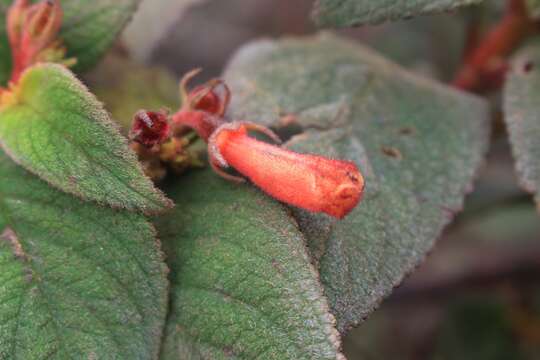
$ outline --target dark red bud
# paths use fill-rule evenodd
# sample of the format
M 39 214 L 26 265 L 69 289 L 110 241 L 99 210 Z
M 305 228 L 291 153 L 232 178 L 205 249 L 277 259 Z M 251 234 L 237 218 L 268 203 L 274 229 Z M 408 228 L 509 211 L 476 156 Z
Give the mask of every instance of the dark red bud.
M 135 114 L 133 121 L 132 128 L 130 132 L 130 138 L 135 141 L 147 147 L 152 147 L 155 145 L 165 142 L 170 136 L 170 125 L 168 119 L 168 114 L 164 111 L 155 112 L 151 111 L 141 110 Z

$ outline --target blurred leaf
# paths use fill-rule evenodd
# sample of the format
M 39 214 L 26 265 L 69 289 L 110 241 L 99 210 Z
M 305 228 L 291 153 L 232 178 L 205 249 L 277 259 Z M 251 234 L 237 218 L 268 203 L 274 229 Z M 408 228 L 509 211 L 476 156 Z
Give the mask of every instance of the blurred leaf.
M 540 47 L 537 43 L 520 51 L 513 60 L 504 91 L 504 113 L 516 162 L 516 166 L 521 183 L 526 190 L 536 195 L 536 204 L 540 206 L 540 105 L 540 74 L 538 70 L 540 63 Z
M 175 25 L 189 7 L 203 2 L 208 0 L 144 0 L 142 4 L 124 33 L 123 34 L 123 41 L 129 50 L 131 55 L 141 61 L 147 60 L 153 51 L 162 40 L 171 27 Z
M 539 264 L 540 250 L 540 225 L 534 206 L 529 203 L 510 203 L 491 207 L 489 211 L 480 212 L 460 218 L 460 222 L 456 223 L 437 246 L 437 249 L 414 275 L 394 293 L 397 298 L 408 298 L 412 300 L 435 294 L 443 298 L 445 294 L 452 294 L 466 288 L 480 285 L 487 286 L 500 281 L 511 279 L 513 284 L 526 282 L 537 277 L 540 270 Z
M 106 57 L 97 68 L 85 76 L 85 82 L 100 101 L 104 102 L 106 108 L 111 114 L 113 118 L 121 127 L 123 133 L 128 135 L 134 113 L 141 109 L 156 110 L 164 108 L 174 111 L 179 107 L 178 80 L 165 69 L 140 65 L 118 55 L 114 55 Z
M 424 301 L 413 304 L 391 303 L 386 302 L 359 327 L 352 330 L 344 340 L 344 352 L 348 360 L 388 360 L 407 359 L 411 360 L 422 359 L 442 360 L 427 356 L 433 341 L 433 333 L 440 325 L 440 317 L 444 314 L 441 309 Z
M 117 211 L 81 201 L 54 189 L 16 165 L 0 150 L 0 359 L 101 359 L 110 358 L 125 359 L 156 358 L 166 313 L 167 295 L 166 268 L 152 227 L 141 215 Z
M 0 140 L 7 153 L 22 166 L 35 173 L 54 186 L 87 200 L 91 200 L 117 207 L 132 210 L 140 210 L 146 213 L 155 213 L 171 206 L 170 201 L 163 196 L 144 175 L 135 156 L 128 148 L 126 139 L 121 136 L 101 104 L 95 98 L 70 72 L 60 65 L 42 64 L 33 67 L 24 73 L 10 99 L 3 99 L 4 103 L 0 108 Z
M 433 299 L 424 297 L 408 303 L 399 302 L 399 297 L 390 303 L 386 303 L 360 327 L 354 330 L 346 340 L 345 349 L 348 360 L 419 359 L 446 360 L 499 360 L 537 359 L 537 356 L 525 356 L 527 351 L 532 353 L 536 348 L 528 349 L 528 340 L 519 333 L 526 329 L 517 329 L 516 314 L 522 310 L 508 299 L 508 294 L 498 289 L 483 289 L 474 291 L 455 290 L 450 296 Z M 537 321 L 537 316 L 532 314 L 530 322 Z
M 515 246 L 518 238 L 535 238 L 540 232 L 540 223 L 537 218 L 534 207 L 530 203 L 516 204 L 510 204 L 506 206 L 493 206 L 490 212 L 482 215 L 476 216 L 463 224 L 463 230 L 474 234 L 470 237 L 488 240 L 492 247 L 498 243 L 504 244 L 505 243 L 509 246 Z M 523 249 L 525 244 L 520 243 L 518 247 Z
M 462 50 L 465 45 L 465 37 L 466 23 L 463 16 L 454 16 L 447 14 L 441 14 L 432 16 L 418 17 L 413 19 L 391 22 L 375 26 L 366 26 L 353 31 L 358 34 L 361 41 L 381 53 L 385 56 L 410 70 L 439 79 L 450 81 L 462 60 Z
M 368 0 L 316 0 L 312 16 L 317 24 L 322 27 L 345 27 L 379 23 L 390 20 L 407 19 L 413 16 L 453 10 L 461 6 L 476 4 L 483 0 L 380 0 L 376 1 Z
M 438 337 L 433 359 L 450 360 L 511 360 L 525 359 L 513 337 L 511 320 L 509 318 L 509 310 L 505 304 L 491 296 L 481 296 L 462 299 L 450 307 L 447 317 Z
M 250 186 L 228 183 L 209 170 L 192 172 L 171 185 L 169 195 L 183 205 L 170 214 L 158 220 L 158 230 L 162 238 L 172 272 L 172 310 L 162 355 L 163 359 L 280 359 L 344 359 L 339 352 L 340 340 L 314 268 L 310 263 L 305 244 L 305 240 L 287 211 L 280 205 Z
M 492 353 L 499 350 L 510 359 L 519 358 L 519 354 L 527 352 L 526 359 L 538 359 L 540 339 L 538 311 L 527 311 L 521 307 L 534 305 L 534 293 L 539 293 L 536 285 L 539 271 L 540 241 L 540 224 L 534 207 L 530 202 L 504 203 L 493 204 L 489 209 L 466 216 L 460 215 L 460 221 L 449 228 L 433 252 L 417 271 L 400 286 L 365 323 L 350 332 L 344 340 L 344 351 L 348 360 L 405 359 L 484 359 L 501 358 Z
M 474 221 L 476 213 L 488 212 L 502 206 L 509 205 L 517 201 L 526 201 L 528 196 L 524 190 L 520 188 L 514 170 L 514 161 L 512 157 L 509 141 L 506 133 L 502 133 L 490 142 L 490 150 L 486 160 L 486 164 L 482 168 L 476 181 L 474 192 L 467 199 L 466 207 L 460 219 L 467 221 L 470 217 Z
M 337 222 L 328 218 L 296 211 L 300 225 L 307 236 L 316 261 L 320 258 L 321 279 L 341 331 L 358 322 L 369 314 L 377 305 L 424 257 L 443 228 L 461 208 L 464 196 L 481 161 L 487 145 L 489 113 L 485 103 L 477 98 L 460 93 L 411 74 L 360 46 L 327 35 L 306 40 L 262 41 L 243 48 L 230 64 L 225 77 L 234 94 L 231 117 L 278 125 L 280 116 L 288 115 L 289 128 L 291 120 L 305 132 L 294 137 L 288 144 L 298 150 L 354 160 L 366 176 L 366 198 L 345 220 Z
M 95 64 L 108 49 L 116 39 L 120 32 L 130 20 L 136 10 L 140 0 L 94 0 L 90 1 L 84 0 L 63 0 L 62 4 L 65 14 L 63 25 L 60 35 L 64 42 L 68 50 L 68 57 L 77 57 L 77 63 L 73 71 L 81 72 L 88 69 Z
M 540 16 L 540 0 L 525 0 L 529 14 L 532 17 L 536 19 L 538 19 Z
M 68 51 L 68 57 L 77 57 L 77 63 L 73 70 L 77 72 L 86 70 L 95 64 L 115 40 L 120 32 L 131 18 L 140 0 L 62 0 L 61 4 L 64 11 L 64 17 L 62 29 L 60 35 Z M 0 84 L 4 84 L 9 77 L 11 63 L 6 31 L 5 19 L 7 10 L 14 0 L 0 0 Z
M 538 307 L 533 311 L 527 309 L 534 300 L 533 292 L 538 292 L 536 285 L 539 271 L 540 241 L 540 225 L 534 207 L 529 203 L 491 207 L 491 212 L 470 216 L 451 227 L 424 264 L 393 293 L 391 297 L 364 323 L 345 337 L 344 350 L 349 360 L 404 359 L 495 359 L 501 357 L 495 354 L 499 351 L 510 359 L 526 351 L 537 354 L 525 357 L 537 360 L 540 347 Z

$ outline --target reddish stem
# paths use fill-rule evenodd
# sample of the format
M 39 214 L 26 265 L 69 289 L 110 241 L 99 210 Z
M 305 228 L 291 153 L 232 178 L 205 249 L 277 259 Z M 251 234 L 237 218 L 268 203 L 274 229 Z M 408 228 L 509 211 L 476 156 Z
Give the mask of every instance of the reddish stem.
M 464 90 L 481 92 L 480 91 L 495 89 L 501 86 L 507 69 L 507 57 L 525 38 L 533 34 L 538 30 L 537 25 L 533 20 L 528 17 L 527 11 L 523 0 L 509 0 L 505 14 L 499 23 L 494 26 L 483 39 L 477 48 L 470 52 L 461 68 L 457 73 L 452 83 L 456 87 Z
M 182 109 L 172 116 L 172 123 L 174 127 L 182 126 L 186 126 L 196 131 L 199 136 L 205 141 L 208 142 L 208 140 L 214 131 L 225 123 L 224 119 L 206 112 L 197 110 L 184 110 Z

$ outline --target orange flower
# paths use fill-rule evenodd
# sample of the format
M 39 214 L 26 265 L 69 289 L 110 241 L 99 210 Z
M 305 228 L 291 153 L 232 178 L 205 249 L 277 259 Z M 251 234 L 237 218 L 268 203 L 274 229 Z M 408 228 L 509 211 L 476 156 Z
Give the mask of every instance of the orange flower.
M 296 153 L 286 149 L 260 141 L 249 136 L 248 129 L 262 130 L 260 126 L 249 123 L 234 122 L 225 124 L 216 130 L 209 141 L 212 159 L 214 166 L 225 167 L 230 166 L 248 178 L 264 191 L 273 197 L 286 203 L 314 212 L 323 212 L 340 219 L 347 215 L 358 203 L 362 197 L 364 186 L 364 179 L 355 164 L 349 161 L 334 160 L 319 156 Z

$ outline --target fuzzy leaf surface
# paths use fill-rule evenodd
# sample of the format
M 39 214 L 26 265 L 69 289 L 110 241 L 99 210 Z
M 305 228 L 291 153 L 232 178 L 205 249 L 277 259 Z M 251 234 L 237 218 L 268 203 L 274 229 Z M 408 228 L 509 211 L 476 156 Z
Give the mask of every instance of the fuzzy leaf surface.
M 251 186 L 232 184 L 219 177 L 209 169 L 199 171 L 192 171 L 168 187 L 168 195 L 183 205 L 158 220 L 158 230 L 162 239 L 172 273 L 171 310 L 161 359 L 203 360 L 216 359 L 344 359 L 340 353 L 340 340 L 315 270 L 310 263 L 304 238 L 286 209 Z
M 0 106 L 0 142 L 8 154 L 18 163 L 59 189 L 87 200 L 91 200 L 118 208 L 142 211 L 146 213 L 155 213 L 170 207 L 171 203 L 155 188 L 150 180 L 145 177 L 135 156 L 128 148 L 126 139 L 121 135 L 103 107 L 81 82 L 62 66 L 51 64 L 41 64 L 31 68 L 25 72 L 10 99 L 3 99 L 4 103 Z
M 62 0 L 61 4 L 64 11 L 64 20 L 60 35 L 68 51 L 68 57 L 74 57 L 78 60 L 76 65 L 73 69 L 78 72 L 86 70 L 95 64 L 112 44 L 131 18 L 136 10 L 140 0 Z M 11 65 L 10 54 L 7 38 L 5 20 L 7 10 L 14 0 L 0 0 L 0 84 L 4 84 L 8 80 Z
M 504 115 L 510 137 L 514 157 L 516 161 L 516 167 L 522 186 L 528 191 L 535 194 L 536 203 L 540 210 L 540 114 L 539 110 L 540 94 L 540 73 L 538 67 L 540 63 L 540 47 L 536 44 L 525 48 L 518 53 L 513 60 L 504 91 Z
M 298 132 L 287 144 L 296 150 L 355 161 L 365 176 L 366 188 L 364 199 L 348 217 L 338 222 L 327 217 L 295 211 L 302 230 L 308 239 L 314 262 L 318 263 L 322 281 L 340 330 L 344 331 L 367 316 L 392 289 L 422 261 L 444 227 L 461 208 L 464 197 L 482 160 L 487 146 L 489 111 L 482 100 L 453 90 L 407 72 L 363 47 L 328 35 L 313 38 L 256 42 L 241 49 L 226 71 L 225 78 L 234 95 L 230 116 L 235 119 L 247 119 L 278 128 L 283 133 Z
M 335 27 L 339 28 L 343 27 L 356 26 L 367 24 L 375 24 L 383 22 L 409 18 L 418 15 L 429 14 L 454 10 L 459 7 L 478 3 L 483 0 L 379 0 L 375 1 L 369 0 L 316 0 L 312 16 L 316 23 L 322 27 Z
M 44 182 L 15 164 L 0 149 L 0 359 L 24 360 L 29 359 L 149 359 L 157 357 L 166 313 L 167 297 L 166 267 L 153 228 L 142 215 L 115 210 L 84 202 L 52 188 Z

